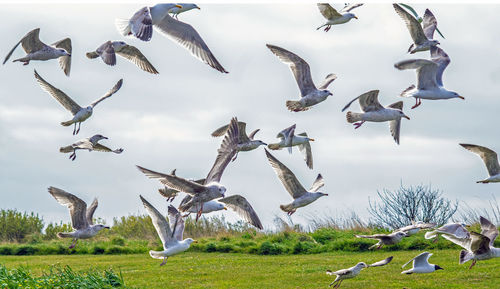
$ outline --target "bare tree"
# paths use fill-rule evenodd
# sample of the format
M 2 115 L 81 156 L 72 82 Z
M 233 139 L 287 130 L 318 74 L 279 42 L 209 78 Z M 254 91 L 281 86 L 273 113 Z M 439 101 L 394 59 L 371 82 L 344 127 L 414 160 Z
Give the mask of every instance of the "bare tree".
M 441 191 L 432 189 L 430 185 L 426 186 L 422 185 L 405 187 L 401 184 L 400 188 L 395 191 L 385 189 L 381 192 L 377 191 L 380 202 L 372 202 L 369 198 L 369 206 L 368 210 L 373 218 L 375 223 L 384 227 L 389 227 L 394 229 L 409 225 L 413 221 L 433 222 L 439 225 L 445 224 L 455 213 L 458 208 L 458 201 L 453 202 L 443 197 Z
M 474 209 L 466 203 L 464 202 L 461 207 L 460 214 L 460 220 L 465 223 L 469 224 L 473 224 L 478 222 L 481 216 L 485 217 L 493 223 L 500 224 L 500 204 L 494 195 L 492 199 L 488 201 L 489 205 L 489 208 Z

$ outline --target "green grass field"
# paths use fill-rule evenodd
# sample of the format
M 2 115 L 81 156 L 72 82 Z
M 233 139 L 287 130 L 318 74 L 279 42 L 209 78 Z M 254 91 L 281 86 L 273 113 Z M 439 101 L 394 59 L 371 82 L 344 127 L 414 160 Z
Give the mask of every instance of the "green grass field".
M 159 267 L 161 261 L 150 258 L 147 254 L 113 255 L 87 255 L 15 256 L 0 256 L 0 263 L 10 269 L 25 266 L 37 276 L 54 264 L 69 265 L 76 271 L 92 268 L 102 270 L 111 268 L 117 273 L 121 272 L 126 286 L 131 288 L 327 288 L 333 278 L 325 274 L 326 269 L 335 270 L 352 266 L 359 261 L 376 262 L 393 254 L 394 258 L 390 264 L 384 267 L 367 268 L 355 279 L 344 281 L 341 288 L 500 288 L 500 260 L 491 260 L 480 262 L 470 271 L 467 265 L 458 265 L 458 250 L 434 250 L 435 255 L 430 258 L 431 263 L 438 264 L 445 269 L 429 274 L 401 275 L 401 265 L 411 258 L 417 255 L 420 251 L 345 253 L 341 252 L 319 254 L 264 256 L 247 254 L 187 252 L 170 258 L 165 266 Z

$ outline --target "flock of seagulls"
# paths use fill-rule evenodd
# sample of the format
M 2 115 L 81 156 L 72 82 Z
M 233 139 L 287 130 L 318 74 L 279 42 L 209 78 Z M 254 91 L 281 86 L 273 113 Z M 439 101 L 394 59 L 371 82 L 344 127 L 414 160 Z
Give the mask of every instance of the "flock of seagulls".
M 178 208 L 172 205 L 168 206 L 168 220 L 141 195 L 140 200 L 148 213 L 164 247 L 164 251 L 150 251 L 151 257 L 164 260 L 160 265 L 165 265 L 169 257 L 187 250 L 194 240 L 190 238 L 183 239 L 184 218 L 192 213 L 196 215 L 196 221 L 205 213 L 230 209 L 257 229 L 264 229 L 257 213 L 245 197 L 241 195 L 226 195 L 227 189 L 221 182 L 223 173 L 230 163 L 236 160 L 239 152 L 249 152 L 264 146 L 271 150 L 287 149 L 291 153 L 294 146 L 298 147 L 304 156 L 307 167 L 313 170 L 313 160 L 310 142 L 315 141 L 304 132 L 295 134 L 296 124 L 282 130 L 277 136 L 280 142 L 268 144 L 254 138 L 260 129 L 256 129 L 247 135 L 246 124 L 233 117 L 229 123 L 213 131 L 212 137 L 223 137 L 212 167 L 205 178 L 194 180 L 178 176 L 175 169 L 170 173 L 163 173 L 137 166 L 140 171 L 150 178 L 159 180 L 164 186 L 158 191 L 170 203 L 180 194 L 185 194 Z M 416 70 L 417 82 L 403 91 L 400 96 L 416 98 L 412 110 L 420 105 L 422 99 L 431 100 L 462 98 L 458 93 L 445 89 L 442 78 L 444 71 L 450 62 L 450 58 L 433 36 L 438 24 L 435 17 L 428 8 L 422 19 L 407 12 L 408 5 L 393 4 L 394 9 L 404 22 L 413 41 L 408 50 L 409 54 L 430 51 L 430 59 L 419 58 L 400 61 L 393 65 L 399 70 Z M 154 29 L 186 49 L 196 58 L 222 73 L 228 73 L 216 58 L 200 35 L 191 25 L 178 20 L 179 14 L 194 9 L 201 9 L 195 4 L 164 3 L 138 9 L 129 19 L 117 19 L 114 24 L 121 35 L 147 42 L 152 39 Z M 500 248 L 492 247 L 499 230 L 489 221 L 481 216 L 481 234 L 468 230 L 464 224 L 448 224 L 425 234 L 426 239 L 435 238 L 439 235 L 464 248 L 460 255 L 460 264 L 472 260 L 471 268 L 477 261 L 500 257 Z M 327 88 L 338 77 L 330 72 L 318 87 L 313 83 L 309 64 L 295 53 L 275 45 L 266 44 L 267 48 L 290 68 L 299 88 L 300 100 L 286 100 L 286 108 L 294 113 L 306 111 L 326 100 L 332 93 Z M 371 90 L 351 100 L 341 111 L 345 111 L 357 100 L 362 112 L 347 111 L 345 119 L 357 129 L 367 122 L 389 122 L 390 131 L 396 143 L 400 143 L 401 118 L 411 119 L 403 111 L 403 101 L 397 101 L 385 107 L 378 102 L 379 90 Z M 3 64 L 7 62 L 20 44 L 27 55 L 12 61 L 27 65 L 32 61 L 42 61 L 57 59 L 66 76 L 70 75 L 72 53 L 71 38 L 66 38 L 49 45 L 40 41 L 38 27 L 25 35 L 5 57 Z M 87 204 L 75 195 L 51 186 L 48 191 L 60 204 L 69 208 L 73 232 L 62 232 L 57 235 L 62 238 L 73 238 L 70 248 L 75 246 L 78 239 L 92 238 L 101 230 L 109 227 L 93 223 L 93 215 L 98 205 L 97 198 L 87 209 Z M 279 207 L 289 216 L 327 194 L 319 191 L 324 185 L 324 178 L 319 174 L 309 189 L 305 189 L 293 172 L 266 149 L 264 149 L 269 163 L 293 201 Z M 35 69 L 35 78 L 40 86 L 72 114 L 72 119 L 60 123 L 64 126 L 73 126 L 73 136 L 79 133 L 81 124 L 91 116 L 96 105 L 118 92 L 122 86 L 123 80 L 119 80 L 108 92 L 86 107 L 82 107 L 66 94 L 43 79 Z M 90 59 L 101 58 L 105 64 L 113 66 L 117 64 L 116 55 L 123 57 L 144 71 L 153 74 L 160 74 L 139 49 L 122 40 L 105 42 L 93 51 L 85 54 Z M 378 248 L 399 243 L 404 238 L 412 236 L 420 231 L 435 228 L 435 224 L 417 222 L 388 234 L 359 235 L 355 237 L 379 240 L 371 248 Z M 329 4 L 319 3 L 317 8 L 327 21 L 317 29 L 323 28 L 327 32 L 335 25 L 343 24 L 358 18 L 350 11 L 364 4 L 347 5 L 339 12 Z M 109 138 L 97 134 L 60 148 L 60 153 L 71 153 L 69 159 L 75 160 L 77 150 L 123 153 L 123 148 L 113 150 L 98 142 Z M 490 177 L 479 183 L 500 182 L 500 167 L 496 153 L 485 147 L 469 144 L 459 144 L 466 149 L 480 156 L 486 165 Z M 368 265 L 362 262 L 350 268 L 328 273 L 337 277 L 330 285 L 339 288 L 343 280 L 356 277 L 364 268 L 383 266 L 392 262 L 390 258 Z M 428 252 L 423 252 L 405 264 L 413 263 L 413 268 L 401 272 L 405 274 L 418 273 L 430 273 L 443 268 L 427 261 L 433 255 Z

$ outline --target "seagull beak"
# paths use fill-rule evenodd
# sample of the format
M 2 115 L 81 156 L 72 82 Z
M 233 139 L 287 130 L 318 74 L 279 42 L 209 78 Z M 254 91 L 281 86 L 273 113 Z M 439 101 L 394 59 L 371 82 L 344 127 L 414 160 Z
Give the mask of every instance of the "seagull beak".
M 458 96 L 458 98 L 460 98 L 464 100 L 466 99 L 462 96 Z
M 108 226 L 103 227 L 106 229 L 110 229 L 110 227 Z
M 437 264 L 435 270 L 443 270 L 445 269 L 439 266 Z
M 328 194 L 326 193 L 322 194 L 325 196 L 328 196 Z
M 70 57 L 71 57 L 71 54 L 66 55 Z
M 103 135 L 103 139 L 108 139 L 108 137 L 104 137 Z
M 355 16 L 352 18 L 359 19 L 357 18 L 359 17 Z
M 224 210 L 227 210 L 227 207 L 223 207 Z
M 199 10 L 201 10 L 201 8 L 199 7 L 195 7 Z
M 182 6 L 180 5 L 176 5 L 173 7 L 182 8 Z
M 198 243 L 198 241 L 196 240 L 194 240 L 193 243 Z
M 315 139 L 311 138 L 309 138 L 309 141 L 315 141 Z
M 402 116 L 405 118 L 409 120 L 410 120 L 410 117 L 409 117 L 405 115 L 406 116 Z

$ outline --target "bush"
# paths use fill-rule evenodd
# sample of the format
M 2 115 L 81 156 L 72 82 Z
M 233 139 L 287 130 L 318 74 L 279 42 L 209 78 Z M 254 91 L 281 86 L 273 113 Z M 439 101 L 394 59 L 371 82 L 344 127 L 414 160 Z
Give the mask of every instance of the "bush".
M 217 247 L 215 243 L 208 243 L 205 247 L 205 252 L 215 252 L 217 251 Z
M 96 245 L 92 248 L 92 251 L 91 249 L 92 254 L 97 255 L 104 254 L 105 250 L 106 249 L 100 246 Z
M 31 214 L 18 212 L 17 210 L 6 210 L 2 209 L 0 212 L 0 241 L 15 242 L 22 242 L 29 235 L 36 234 L 40 234 L 44 226 L 43 220 L 37 214 L 29 213 Z
M 111 244 L 118 246 L 125 246 L 125 239 L 123 237 L 117 236 L 113 236 L 111 239 Z

